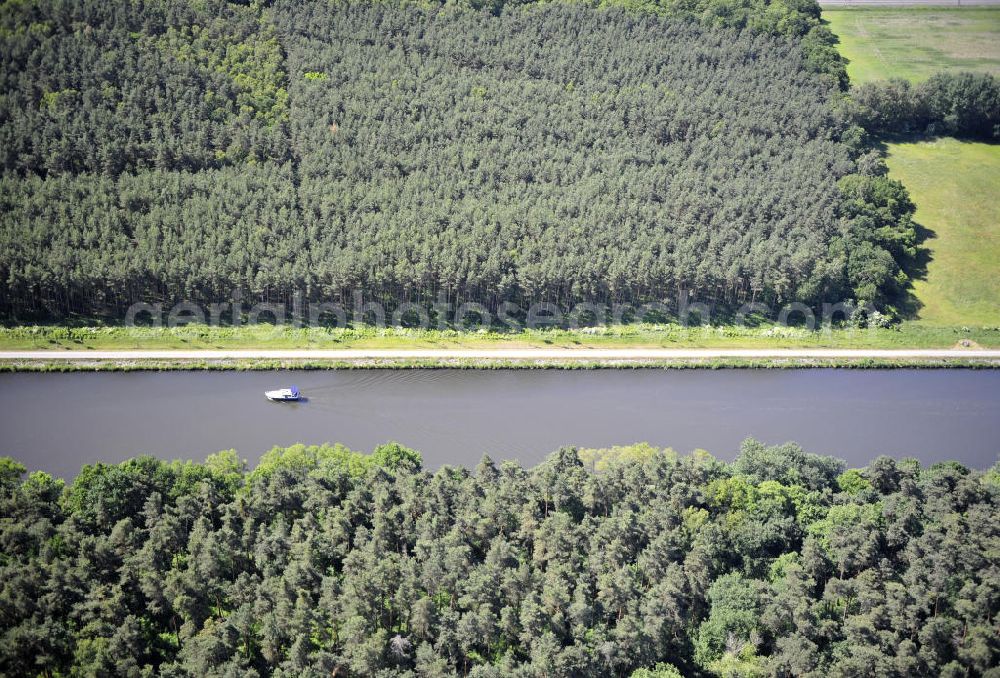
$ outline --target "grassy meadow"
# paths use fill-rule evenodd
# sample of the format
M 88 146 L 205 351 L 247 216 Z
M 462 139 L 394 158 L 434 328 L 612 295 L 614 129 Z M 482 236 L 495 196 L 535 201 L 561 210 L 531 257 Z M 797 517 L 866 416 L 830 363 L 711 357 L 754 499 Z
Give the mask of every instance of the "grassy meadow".
M 931 326 L 980 326 L 1000 323 L 1000 205 L 996 200 L 1000 179 L 1000 146 L 944 138 L 888 143 L 890 176 L 903 182 L 917 207 L 916 221 L 930 232 L 924 244 L 929 254 L 926 276 L 914 282 L 914 292 L 919 305 L 916 323 Z M 1000 7 L 957 8 L 953 7 L 825 8 L 823 16 L 840 40 L 839 49 L 849 60 L 848 71 L 853 83 L 897 77 L 917 82 L 939 71 L 969 70 L 1000 75 Z
M 894 7 L 890 8 L 840 8 L 823 10 L 823 17 L 840 40 L 839 51 L 850 60 L 847 69 L 853 83 L 896 77 L 918 82 L 941 70 L 966 70 L 1000 75 L 1000 7 L 959 8 L 955 7 Z
M 915 221 L 932 232 L 924 243 L 930 254 L 926 276 L 914 282 L 914 293 L 922 306 L 918 311 L 919 321 L 936 325 L 983 325 L 1000 323 L 1000 203 L 996 198 L 1000 180 L 1000 146 L 942 138 L 937 140 L 890 144 L 888 159 L 890 175 L 906 184 L 917 207 Z

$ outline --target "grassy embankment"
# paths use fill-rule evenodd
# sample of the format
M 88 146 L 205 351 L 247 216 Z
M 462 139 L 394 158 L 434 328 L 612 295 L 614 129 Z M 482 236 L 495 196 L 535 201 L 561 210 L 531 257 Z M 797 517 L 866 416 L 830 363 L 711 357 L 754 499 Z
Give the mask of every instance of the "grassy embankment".
M 1000 183 L 1000 146 L 945 138 L 887 143 L 890 176 L 903 182 L 917 207 L 916 222 L 929 231 L 925 245 L 929 259 L 925 276 L 914 282 L 914 293 L 919 304 L 918 317 L 905 328 L 912 331 L 917 327 L 979 326 L 1000 324 L 1000 202 L 996 198 Z M 984 8 L 899 8 L 825 9 L 823 15 L 840 39 L 840 51 L 850 60 L 848 71 L 854 83 L 899 76 L 917 82 L 939 71 L 973 71 L 1000 74 L 1000 7 Z
M 1000 348 L 1000 325 L 994 326 L 940 327 L 909 323 L 886 329 L 858 329 L 842 328 L 813 331 L 791 327 L 683 327 L 676 325 L 637 324 L 568 330 L 552 329 L 511 332 L 468 332 L 389 328 L 382 330 L 366 327 L 354 329 L 322 328 L 298 329 L 287 326 L 258 325 L 236 328 L 195 325 L 170 329 L 111 327 L 65 327 L 44 325 L 0 329 L 0 350 L 21 350 L 262 349 L 438 349 L 597 348 L 866 348 L 874 349 L 951 348 L 965 341 L 984 348 Z
M 591 370 L 610 369 L 814 369 L 823 368 L 856 369 L 999 369 L 1000 361 L 992 359 L 972 359 L 958 357 L 945 359 L 893 359 L 853 358 L 823 359 L 807 358 L 755 359 L 732 358 L 652 360 L 575 360 L 437 359 L 296 360 L 184 360 L 18 361 L 0 360 L 0 372 L 140 372 L 180 370 L 199 371 L 275 371 L 279 370 L 466 369 L 482 370 L 527 369 Z
M 799 328 L 763 327 L 702 327 L 686 329 L 680 326 L 639 324 L 575 330 L 550 329 L 533 331 L 480 333 L 403 329 L 298 329 L 263 325 L 237 328 L 192 326 L 170 329 L 37 326 L 0 329 L 0 350 L 80 350 L 308 349 L 488 349 L 580 348 L 580 359 L 485 359 L 481 358 L 405 359 L 368 358 L 352 360 L 281 359 L 153 360 L 0 360 L 0 371 L 26 371 L 215 369 L 446 368 L 556 368 L 585 369 L 641 367 L 664 368 L 738 368 L 860 367 L 871 368 L 908 367 L 996 367 L 996 360 L 964 360 L 959 350 L 951 359 L 827 359 L 805 358 L 588 359 L 587 349 L 655 348 L 846 349 L 934 349 L 962 347 L 1000 348 L 1000 326 L 959 328 L 925 326 L 911 323 L 889 329 L 837 329 L 813 332 Z

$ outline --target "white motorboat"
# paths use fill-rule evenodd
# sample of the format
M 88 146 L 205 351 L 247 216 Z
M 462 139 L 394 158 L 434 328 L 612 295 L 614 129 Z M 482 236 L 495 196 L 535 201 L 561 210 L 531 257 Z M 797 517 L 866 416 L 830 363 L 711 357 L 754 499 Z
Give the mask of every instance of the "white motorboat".
M 296 386 L 291 386 L 290 388 L 286 388 L 275 390 L 265 392 L 265 396 L 272 401 L 296 401 L 301 398 L 299 390 Z

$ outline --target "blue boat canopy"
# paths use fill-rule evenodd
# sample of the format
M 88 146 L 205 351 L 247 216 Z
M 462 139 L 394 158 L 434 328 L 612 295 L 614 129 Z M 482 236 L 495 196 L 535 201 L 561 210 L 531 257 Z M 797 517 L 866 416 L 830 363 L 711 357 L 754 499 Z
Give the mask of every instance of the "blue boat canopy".
M 299 396 L 299 391 L 298 387 L 294 385 L 290 387 L 290 389 L 295 396 Z

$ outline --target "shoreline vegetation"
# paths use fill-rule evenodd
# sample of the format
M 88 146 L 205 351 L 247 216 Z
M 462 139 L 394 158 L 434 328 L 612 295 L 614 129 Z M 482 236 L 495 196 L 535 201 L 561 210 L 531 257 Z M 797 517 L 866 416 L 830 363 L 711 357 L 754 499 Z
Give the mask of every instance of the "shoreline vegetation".
M 430 329 L 374 326 L 357 324 L 346 327 L 298 327 L 263 323 L 237 327 L 190 324 L 174 327 L 156 327 L 36 325 L 0 327 L 0 351 L 77 350 L 321 349 L 600 348 L 785 348 L 897 349 L 1000 348 L 1000 326 L 935 326 L 909 322 L 887 327 L 860 328 L 847 326 L 810 330 L 803 327 L 769 324 L 755 326 L 725 325 L 685 326 L 673 323 L 645 323 L 611 324 L 573 329 L 555 327 L 532 329 L 493 328 L 488 330 Z
M 483 331 L 431 330 L 391 327 L 303 328 L 268 325 L 243 326 L 238 328 L 191 325 L 173 328 L 28 326 L 0 328 L 0 371 L 55 371 L 216 370 L 452 368 L 456 369 L 771 368 L 849 367 L 853 368 L 999 367 L 997 358 L 962 354 L 966 351 L 1000 348 L 1000 327 L 937 327 L 908 324 L 886 328 L 838 328 L 814 330 L 781 326 L 757 327 L 731 326 L 686 327 L 670 324 L 632 324 L 569 329 L 554 328 L 511 331 Z M 600 349 L 641 351 L 645 349 L 790 350 L 836 349 L 851 350 L 954 350 L 954 356 L 714 356 L 599 357 L 587 354 Z M 433 356 L 379 356 L 378 351 L 423 350 L 441 351 L 524 350 L 579 350 L 579 356 Z M 371 350 L 371 355 L 340 357 L 214 357 L 213 350 Z M 100 356 L 96 353 L 135 350 L 185 351 L 178 357 Z M 96 357 L 68 358 L 59 354 L 65 351 L 94 352 Z M 52 357 L 22 357 L 14 352 L 50 352 Z M 189 355 L 204 350 L 204 357 Z
M 275 447 L 251 470 L 234 449 L 211 455 L 202 463 L 139 457 L 117 464 L 87 464 L 68 482 L 0 456 L 0 513 L 17 519 L 0 521 L 6 596 L 0 673 L 35 665 L 38 675 L 297 676 L 341 675 L 606 676 L 677 678 L 682 675 L 995 675 L 998 517 L 1000 506 L 1000 464 L 979 471 L 951 461 L 924 466 L 917 460 L 878 456 L 864 468 L 850 469 L 838 458 L 810 454 L 794 443 L 772 447 L 748 438 L 730 463 L 700 449 L 685 455 L 643 443 L 604 449 L 561 448 L 533 467 L 483 457 L 479 464 L 425 469 L 420 453 L 397 443 L 381 444 L 370 455 L 337 445 Z
M 778 358 L 756 359 L 726 358 L 659 360 L 639 359 L 605 360 L 571 359 L 559 360 L 459 359 L 439 359 L 425 360 L 401 359 L 313 360 L 102 360 L 77 361 L 7 360 L 0 359 L 0 373 L 21 372 L 122 372 L 179 370 L 200 371 L 332 370 L 463 369 L 488 370 L 534 369 L 582 370 L 621 369 L 1000 369 L 1000 358 L 969 358 L 957 356 L 951 358 L 905 359 L 851 358 L 824 359 L 806 358 Z

